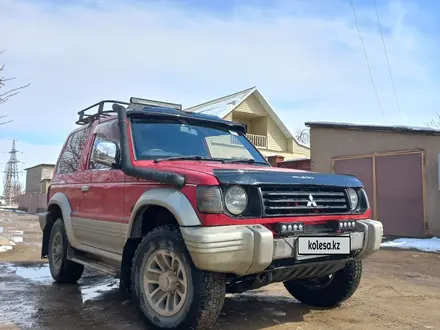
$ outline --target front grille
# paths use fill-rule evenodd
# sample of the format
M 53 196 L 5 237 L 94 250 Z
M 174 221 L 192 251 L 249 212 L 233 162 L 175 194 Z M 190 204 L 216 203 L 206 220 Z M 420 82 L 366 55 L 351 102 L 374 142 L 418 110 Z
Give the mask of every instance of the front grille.
M 285 216 L 304 216 L 313 215 L 342 214 L 346 213 L 350 210 L 348 199 L 344 188 L 335 187 L 299 186 L 280 186 L 264 186 L 260 188 L 263 204 L 264 216 L 268 217 Z

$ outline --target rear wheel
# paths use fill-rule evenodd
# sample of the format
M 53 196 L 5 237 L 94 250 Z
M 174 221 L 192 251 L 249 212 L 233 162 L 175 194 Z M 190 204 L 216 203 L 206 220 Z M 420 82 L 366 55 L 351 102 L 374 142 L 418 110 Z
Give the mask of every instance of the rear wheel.
M 201 271 L 195 267 L 183 241 L 178 226 L 162 226 L 155 229 L 146 236 L 140 244 L 135 254 L 133 262 L 132 276 L 133 292 L 135 300 L 150 326 L 163 329 L 207 329 L 213 325 L 217 319 L 223 306 L 225 295 L 225 276 L 221 274 Z
M 61 283 L 76 283 L 81 278 L 84 268 L 84 266 L 73 262 L 67 259 L 68 240 L 62 219 L 57 219 L 53 225 L 50 233 L 48 257 L 51 275 L 56 282 Z
M 318 278 L 303 280 L 293 280 L 284 282 L 285 287 L 292 296 L 305 304 L 321 307 L 332 307 L 338 305 L 352 296 L 360 284 L 362 272 L 362 261 L 350 261 L 345 267 L 334 274 L 328 275 Z

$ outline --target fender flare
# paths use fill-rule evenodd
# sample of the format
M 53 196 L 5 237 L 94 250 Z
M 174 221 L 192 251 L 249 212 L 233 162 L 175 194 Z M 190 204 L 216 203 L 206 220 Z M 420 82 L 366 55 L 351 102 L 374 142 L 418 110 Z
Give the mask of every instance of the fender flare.
M 68 197 L 63 193 L 57 191 L 48 202 L 48 208 L 54 204 L 60 207 L 62 214 L 64 224 L 69 243 L 73 248 L 78 248 L 80 244 L 75 235 L 73 228 L 71 214 L 71 206 Z M 54 218 L 53 221 L 57 221 Z
M 198 226 L 202 225 L 199 218 L 192 205 L 184 194 L 178 190 L 170 188 L 152 188 L 141 195 L 138 199 L 131 213 L 129 224 L 127 230 L 126 239 L 133 237 L 140 237 L 140 228 L 141 222 L 139 218 L 139 215 L 143 214 L 143 211 L 150 206 L 160 206 L 166 208 L 169 212 L 173 214 L 179 225 L 185 227 Z

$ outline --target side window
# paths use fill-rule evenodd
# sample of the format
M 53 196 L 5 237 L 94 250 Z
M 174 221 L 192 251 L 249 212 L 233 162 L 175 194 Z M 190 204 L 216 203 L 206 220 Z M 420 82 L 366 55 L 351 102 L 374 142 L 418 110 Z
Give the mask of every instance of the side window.
M 61 153 L 56 172 L 59 174 L 65 174 L 72 173 L 77 171 L 84 145 L 87 139 L 88 135 L 90 131 L 90 126 L 89 126 L 72 134 L 68 139 L 64 149 Z
M 103 164 L 99 164 L 92 161 L 92 156 L 95 151 L 96 153 L 96 147 L 99 141 L 110 141 L 116 143 L 119 148 L 120 146 L 120 138 L 118 126 L 116 120 L 111 120 L 97 125 L 93 133 L 94 135 L 94 140 L 93 147 L 89 159 L 90 159 L 88 168 L 91 170 L 98 170 L 109 169 L 111 168 Z

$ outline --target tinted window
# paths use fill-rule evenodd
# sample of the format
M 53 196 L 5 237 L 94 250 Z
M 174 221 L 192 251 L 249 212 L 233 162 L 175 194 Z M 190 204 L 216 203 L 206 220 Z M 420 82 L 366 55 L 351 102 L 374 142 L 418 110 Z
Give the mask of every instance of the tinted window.
M 83 148 L 88 136 L 90 130 L 90 126 L 83 129 L 72 134 L 68 139 L 65 147 L 60 157 L 57 168 L 57 174 L 63 174 L 72 173 L 77 171 Z
M 258 152 L 254 146 L 242 135 L 236 132 L 231 131 L 226 128 L 211 127 L 196 125 L 188 125 L 173 121 L 160 121 L 132 120 L 132 130 L 134 142 L 134 146 L 137 159 L 144 160 L 180 156 L 199 156 L 211 158 L 234 159 L 246 158 L 247 159 L 253 159 L 258 162 L 265 162 L 264 158 Z

